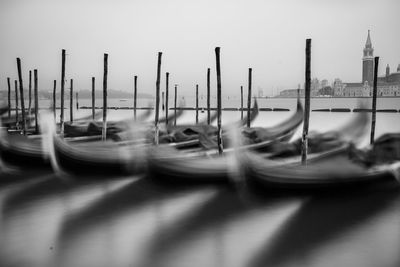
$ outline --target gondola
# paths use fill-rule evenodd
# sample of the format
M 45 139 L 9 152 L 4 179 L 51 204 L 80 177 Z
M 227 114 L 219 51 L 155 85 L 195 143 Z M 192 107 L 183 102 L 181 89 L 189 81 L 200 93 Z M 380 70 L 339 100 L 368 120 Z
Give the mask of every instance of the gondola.
M 103 142 L 102 141 L 85 143 L 71 143 L 66 141 L 55 135 L 52 135 L 52 146 L 50 154 L 54 170 L 79 176 L 94 177 L 112 177 L 124 175 L 136 174 L 142 172 L 145 168 L 145 155 L 144 148 L 139 146 L 121 146 L 114 142 L 109 141 Z
M 42 135 L 32 135 L 24 136 L 17 133 L 9 134 L 3 131 L 0 140 L 0 153 L 1 157 L 5 163 L 17 166 L 28 166 L 38 168 L 45 168 L 50 166 L 48 151 L 43 148 L 42 139 Z M 101 139 L 101 135 L 93 136 L 94 138 L 90 136 L 79 136 L 67 136 L 66 140 L 83 143 L 84 141 L 88 141 L 92 142 Z M 79 118 L 75 121 L 86 126 L 88 123 Z M 95 117 L 101 116 L 101 112 L 96 112 Z M 128 121 L 124 121 L 123 123 L 128 129 Z M 91 118 L 91 115 L 83 118 Z M 148 115 L 149 111 L 143 117 Z M 58 129 L 59 125 L 56 126 Z
M 212 125 L 207 123 L 206 119 L 203 121 L 194 125 L 180 125 L 176 126 L 168 125 L 167 124 L 165 132 L 161 131 L 160 138 L 160 144 L 173 143 L 177 143 L 174 147 L 179 149 L 198 148 L 205 148 L 204 145 L 205 139 L 211 139 L 217 136 L 218 128 Z M 244 118 L 236 122 L 230 124 L 224 125 L 222 130 L 224 135 L 226 135 L 227 129 L 237 128 L 241 127 L 247 123 L 247 115 Z M 251 123 L 259 114 L 258 107 L 257 101 L 256 100 L 250 114 L 250 119 Z M 211 122 L 216 119 L 218 114 L 215 112 L 210 119 Z
M 400 147 L 398 143 L 398 135 L 387 135 L 377 139 L 374 145 L 363 150 L 357 149 L 353 143 L 362 138 L 368 120 L 366 115 L 356 114 L 352 120 L 337 131 L 325 134 L 329 137 L 335 136 L 337 138 L 327 138 L 328 142 L 321 141 L 321 137 L 316 135 L 318 140 L 311 143 L 311 153 L 307 158 L 306 164 L 301 164 L 300 149 L 288 149 L 295 154 L 288 153 L 285 149 L 267 157 L 249 150 L 242 153 L 236 153 L 237 160 L 240 164 L 247 184 L 268 190 L 282 189 L 287 190 L 333 190 L 341 188 L 357 187 L 395 179 L 399 180 L 400 174 Z M 389 150 L 387 143 L 391 143 Z
M 219 155 L 215 153 L 211 153 L 207 150 L 198 152 L 186 153 L 188 152 L 180 152 L 175 149 L 169 148 L 154 148 L 149 152 L 148 167 L 150 177 L 163 181 L 185 183 L 225 183 L 229 181 L 229 177 L 235 173 L 239 173 L 235 161 L 233 153 L 226 153 Z M 303 112 L 301 104 L 293 116 L 275 127 L 265 128 L 265 133 L 271 133 L 269 140 L 267 135 L 264 136 L 265 139 L 261 142 L 263 147 L 278 141 L 286 140 L 293 135 L 302 120 Z M 238 149 L 255 149 L 260 148 L 252 144 L 245 144 Z M 287 124 L 287 127 L 282 126 Z
M 300 102 L 298 99 L 296 111 L 290 118 L 272 127 L 252 127 L 250 128 L 246 127 L 241 129 L 242 137 L 241 142 L 242 144 L 240 149 L 249 149 L 264 152 L 269 152 L 271 147 L 277 143 L 286 142 L 290 140 L 296 131 L 298 126 L 302 123 L 304 111 Z M 215 136 L 212 137 L 203 135 L 200 141 L 200 145 L 207 150 L 218 150 L 217 141 Z M 222 135 L 224 151 L 232 151 L 232 140 L 230 140 L 230 136 L 226 132 Z M 236 127 L 232 124 L 231 129 Z
M 193 138 L 195 135 L 197 139 L 200 133 L 204 133 L 214 131 L 216 131 L 216 127 L 212 126 L 212 122 L 216 120 L 218 114 L 217 112 L 213 112 L 210 117 L 210 124 L 207 123 L 208 118 L 204 118 L 204 120 L 196 124 L 188 124 L 176 125 L 168 124 L 166 127 L 165 132 L 167 137 L 165 137 L 167 143 L 177 139 L 181 140 L 183 138 L 188 140 Z M 163 139 L 162 142 L 164 141 Z
M 147 149 L 153 145 L 152 139 L 146 138 L 137 140 L 133 139 L 123 142 L 113 142 L 109 141 L 103 142 L 90 142 L 82 143 L 74 142 L 72 143 L 62 139 L 53 132 L 49 141 L 50 147 L 50 156 L 52 160 L 53 169 L 80 176 L 112 177 L 115 175 L 126 175 L 143 172 L 145 170 L 145 166 L 147 159 Z M 169 149 L 170 147 L 188 146 L 192 140 L 183 140 L 180 142 L 176 142 L 168 144 Z M 148 126 L 146 125 L 143 132 L 148 133 Z M 141 128 L 139 126 L 132 128 Z M 163 147 L 162 145 L 157 147 Z M 145 141 L 150 140 L 150 142 Z
M 42 147 L 42 142 L 41 138 L 29 138 L 25 136 L 18 134 L 9 134 L 2 130 L 0 137 L 0 155 L 3 162 L 7 164 L 18 166 L 24 165 L 22 166 L 37 168 L 46 167 L 50 166 Z
M 400 163 L 370 165 L 356 157 L 351 157 L 356 153 L 354 147 L 350 146 L 343 146 L 326 152 L 317 153 L 307 160 L 307 165 L 301 164 L 299 159 L 282 161 L 268 160 L 253 152 L 247 152 L 240 155 L 240 160 L 246 180 L 247 184 L 266 190 L 291 190 L 295 191 L 300 190 L 304 192 L 306 190 L 336 190 L 344 188 L 350 188 L 373 184 L 377 182 L 400 180 Z
M 88 136 L 101 135 L 102 127 L 102 122 L 96 122 L 96 120 L 101 118 L 102 112 L 100 111 L 95 114 L 95 120 L 92 120 L 92 117 L 87 118 L 84 120 L 78 120 L 71 124 L 66 122 L 64 125 L 64 137 L 75 137 Z M 111 121 L 107 123 L 107 132 L 111 135 L 114 133 L 126 130 L 128 124 L 132 122 L 131 118 L 126 120 L 116 121 Z M 146 110 L 146 112 L 138 116 L 137 120 L 142 121 L 149 117 L 151 113 L 151 110 Z
M 124 121 L 111 122 L 107 122 L 107 137 L 114 140 L 115 141 L 121 141 L 125 140 L 126 130 L 127 132 L 130 128 L 130 124 L 134 122 L 134 120 L 122 120 Z M 102 133 L 103 122 L 91 122 L 88 127 L 87 129 L 88 135 L 101 135 Z M 168 120 L 171 121 L 178 118 L 182 115 L 184 111 L 182 110 L 178 110 L 176 114 L 172 114 L 168 116 Z M 166 118 L 161 118 L 158 123 L 162 123 L 166 121 Z M 148 112 L 152 112 L 149 109 Z M 150 115 L 150 113 L 146 116 Z
M 69 137 L 74 137 L 87 136 L 87 129 L 90 121 L 94 121 L 100 119 L 102 115 L 102 111 L 97 111 L 94 115 L 94 119 L 92 115 L 89 115 L 79 119 L 75 119 L 74 123 L 66 122 L 64 124 L 64 136 Z
M 0 140 L 0 153 L 1 157 L 6 164 L 14 165 L 19 167 L 26 166 L 38 168 L 46 168 L 50 166 L 49 155 L 48 149 L 44 149 L 43 143 L 41 135 L 36 135 L 24 136 L 16 133 L 14 134 L 9 134 L 4 131 Z M 99 139 L 100 135 L 96 136 L 90 137 L 72 136 L 74 137 L 66 137 L 64 141 L 70 140 L 69 145 L 73 142 L 79 142 L 80 147 L 86 141 L 92 142 Z M 129 129 L 128 121 L 124 121 L 122 124 L 128 129 Z M 78 123 L 86 124 L 88 123 L 77 119 Z M 151 111 L 147 111 L 143 117 L 148 116 Z M 188 144 L 186 141 L 181 144 L 183 146 Z M 119 145 L 128 145 L 121 142 Z M 176 114 L 179 115 L 183 112 L 181 111 Z M 174 119 L 174 115 L 171 115 L 171 119 Z M 53 120 L 49 118 L 49 123 Z
M 18 133 L 7 133 L 4 129 L 0 136 L 0 155 L 3 162 L 10 165 L 37 168 L 45 168 L 50 167 L 50 163 L 48 157 L 48 152 L 43 149 L 42 139 L 42 135 L 29 135 L 25 136 Z M 78 123 L 90 117 L 91 119 L 91 115 L 89 116 L 85 116 L 77 119 Z M 99 112 L 94 115 L 98 117 L 101 113 Z
M 267 158 L 275 156 L 274 145 L 280 143 L 277 137 L 278 131 L 270 131 L 275 133 L 274 139 L 263 142 L 263 148 L 270 147 L 271 151 L 262 153 L 253 150 L 258 148 L 251 145 L 236 146 L 236 148 L 224 150 L 224 155 L 220 156 L 216 155 L 215 151 L 209 152 L 180 153 L 175 150 L 164 151 L 152 150 L 149 154 L 148 164 L 150 176 L 162 181 L 185 183 L 191 183 L 228 182 L 233 178 L 235 180 L 242 171 L 239 163 L 243 160 L 242 155 L 253 153 L 261 158 Z M 368 116 L 365 114 L 356 114 L 349 122 L 338 128 L 336 132 L 326 133 L 321 135 L 335 136 L 337 140 L 334 143 L 330 138 L 326 146 L 314 142 L 312 150 L 314 153 L 313 157 L 319 153 L 333 151 L 344 147 L 350 142 L 358 142 L 362 137 L 368 122 Z M 271 163 L 280 164 L 289 161 L 300 161 L 299 156 L 295 156 L 289 155 L 289 157 L 281 157 L 278 159 L 270 160 Z M 296 128 L 297 123 L 290 123 L 291 119 L 295 120 L 296 115 L 293 115 L 287 122 L 278 125 L 281 126 L 286 124 L 295 126 L 292 131 Z M 290 129 L 283 129 L 281 138 L 285 138 L 285 133 Z M 291 143 L 281 142 L 281 146 L 291 146 Z M 322 139 L 319 135 L 313 135 L 318 137 L 318 141 Z M 265 168 L 264 171 L 269 172 Z
M 11 116 L 10 117 L 6 116 L 3 115 L 1 119 L 3 128 L 4 127 L 13 127 L 16 125 L 22 125 L 22 113 L 18 113 L 18 122 L 16 114 L 11 114 Z M 28 125 L 35 121 L 35 118 L 33 114 L 29 115 L 26 111 L 25 118 L 26 125 Z

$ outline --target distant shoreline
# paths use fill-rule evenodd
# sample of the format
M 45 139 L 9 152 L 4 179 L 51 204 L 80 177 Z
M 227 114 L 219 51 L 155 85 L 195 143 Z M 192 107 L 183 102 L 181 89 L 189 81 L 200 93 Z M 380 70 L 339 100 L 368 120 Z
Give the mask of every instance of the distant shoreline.
M 371 99 L 374 97 L 370 96 L 359 96 L 353 97 L 355 96 L 349 97 L 342 97 L 338 96 L 330 97 L 321 97 L 316 96 L 310 98 L 321 99 L 342 99 L 346 98 L 355 99 L 363 98 L 367 99 Z M 276 96 L 272 97 L 256 97 L 257 99 L 270 98 L 278 98 L 282 99 L 289 98 L 297 98 L 297 96 L 286 96 L 288 97 L 280 96 Z M 377 98 L 400 98 L 400 96 L 377 96 Z M 299 98 L 304 98 L 304 96 L 302 96 Z

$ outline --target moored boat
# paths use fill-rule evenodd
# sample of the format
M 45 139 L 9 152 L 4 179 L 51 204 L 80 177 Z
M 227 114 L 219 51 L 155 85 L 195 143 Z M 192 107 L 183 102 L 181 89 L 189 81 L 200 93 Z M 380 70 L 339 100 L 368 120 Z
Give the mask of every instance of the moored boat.
M 263 149 L 264 154 L 254 151 L 260 148 L 251 144 L 244 145 L 229 149 L 225 152 L 223 156 L 219 156 L 213 151 L 194 152 L 189 154 L 170 149 L 162 152 L 159 149 L 150 151 L 148 163 L 150 174 L 160 180 L 166 180 L 174 182 L 188 182 L 193 183 L 229 181 L 233 176 L 233 180 L 239 179 L 235 176 L 242 172 L 240 162 L 246 160 L 242 156 L 252 153 L 260 158 L 267 158 L 275 155 L 273 150 L 269 151 L 265 148 L 273 149 L 275 144 L 282 138 L 287 140 L 284 136 L 289 132 L 294 132 L 298 125 L 297 123 L 290 123 L 291 120 L 297 120 L 297 112 L 284 123 L 278 124 L 278 129 L 266 131 L 272 133 L 271 139 L 262 142 Z M 368 117 L 364 114 L 357 114 L 347 123 L 337 130 L 337 134 L 333 136 L 339 139 L 334 142 L 330 141 L 327 146 L 320 144 L 315 151 L 324 152 L 334 151 L 345 148 L 350 141 L 357 142 L 363 135 L 366 126 L 368 122 Z M 272 160 L 268 161 L 272 164 L 265 167 L 264 172 L 268 172 L 268 168 L 289 161 L 300 162 L 299 156 L 288 155 L 291 157 Z M 292 125 L 293 129 L 283 127 L 284 124 Z M 286 145 L 291 146 L 291 143 L 281 142 L 282 147 Z M 281 128 L 281 137 L 278 136 L 279 130 Z M 312 157 L 319 154 L 315 153 Z M 319 142 L 314 142 L 315 145 Z M 253 150 L 254 152 L 247 152 Z
M 293 160 L 279 161 L 266 159 L 252 152 L 247 152 L 241 155 L 241 164 L 247 183 L 258 188 L 262 187 L 263 189 L 270 190 L 282 189 L 285 190 L 314 190 L 327 189 L 334 190 L 340 188 L 364 185 L 391 180 L 399 179 L 400 163 L 385 164 L 381 164 L 369 166 L 364 162 L 351 157 L 353 147 L 341 147 L 325 152 L 318 153 L 309 159 L 306 165 L 301 164 L 299 160 Z
M 18 134 L 9 134 L 3 131 L 0 137 L 0 152 L 1 158 L 4 163 L 13 165 L 17 166 L 34 167 L 36 168 L 50 166 L 48 161 L 46 157 L 46 153 L 43 151 L 42 142 L 42 138 L 29 138 L 25 136 Z
M 189 183 L 214 183 L 229 182 L 230 176 L 237 175 L 238 171 L 233 153 L 226 153 L 219 155 L 213 151 L 206 150 L 193 152 L 183 152 L 167 147 L 155 147 L 149 151 L 148 168 L 151 177 L 155 177 L 159 180 L 166 180 L 170 182 Z M 287 140 L 289 134 L 290 138 L 302 120 L 303 109 L 301 105 L 292 117 L 274 127 L 269 128 L 265 128 L 265 134 L 260 146 L 254 144 L 245 144 L 238 149 L 257 149 L 261 147 L 265 147 L 281 139 Z M 271 134 L 269 139 L 267 133 Z
M 111 177 L 141 173 L 145 168 L 145 154 L 142 147 L 138 146 L 121 146 L 114 142 L 108 141 L 101 141 L 81 143 L 76 142 L 72 143 L 64 140 L 58 136 L 53 135 L 51 139 L 50 146 L 51 151 L 50 156 L 54 171 L 59 171 L 77 175 L 83 175 L 89 177 Z

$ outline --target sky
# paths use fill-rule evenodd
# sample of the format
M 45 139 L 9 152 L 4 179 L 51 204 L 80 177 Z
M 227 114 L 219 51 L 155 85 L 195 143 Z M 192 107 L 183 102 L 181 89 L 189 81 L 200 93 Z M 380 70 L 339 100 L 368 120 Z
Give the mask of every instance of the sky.
M 181 94 L 193 95 L 197 83 L 201 94 L 206 92 L 206 68 L 211 68 L 211 92 L 216 95 L 215 47 L 221 47 L 222 95 L 239 95 L 241 85 L 247 90 L 248 67 L 253 69 L 253 93 L 262 88 L 265 95 L 276 94 L 278 90 L 293 88 L 304 83 L 305 57 L 305 39 L 312 38 L 312 77 L 333 81 L 336 77 L 348 82 L 361 82 L 362 52 L 369 28 L 376 56 L 380 57 L 380 73 L 384 74 L 386 63 L 395 71 L 400 63 L 399 0 L 192 0 L 0 0 L 0 90 L 7 90 L 6 78 L 17 79 L 16 57 L 21 57 L 25 88 L 28 83 L 28 70 L 39 69 L 39 90 L 51 90 L 54 78 L 60 85 L 61 67 L 61 50 L 66 48 L 66 79 L 74 79 L 74 90 L 91 89 L 91 76 L 96 77 L 96 90 L 102 90 L 103 54 L 109 53 L 109 77 L 108 88 L 127 91 L 133 90 L 133 76 L 138 75 L 138 92 L 155 94 L 158 51 L 162 52 L 161 89 L 165 90 L 165 72 L 170 72 L 170 88 L 176 83 Z

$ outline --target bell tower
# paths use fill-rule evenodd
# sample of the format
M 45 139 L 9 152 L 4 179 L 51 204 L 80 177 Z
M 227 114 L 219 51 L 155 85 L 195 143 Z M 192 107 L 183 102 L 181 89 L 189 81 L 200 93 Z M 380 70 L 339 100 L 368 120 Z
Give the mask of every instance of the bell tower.
M 373 54 L 374 50 L 372 46 L 370 35 L 370 30 L 368 30 L 368 34 L 366 43 L 364 48 L 363 51 L 362 66 L 363 64 L 362 73 L 362 82 L 363 84 L 366 80 L 371 87 L 373 83 L 374 59 Z

